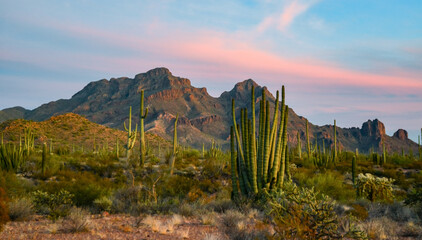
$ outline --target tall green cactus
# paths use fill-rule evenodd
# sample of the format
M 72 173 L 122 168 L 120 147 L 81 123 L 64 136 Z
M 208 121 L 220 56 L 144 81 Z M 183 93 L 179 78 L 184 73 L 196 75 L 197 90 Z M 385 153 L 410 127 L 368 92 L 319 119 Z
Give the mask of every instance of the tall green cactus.
M 357 174 L 356 170 L 356 166 L 357 168 L 356 163 L 356 156 L 353 156 L 352 163 L 352 181 L 354 186 L 355 186 L 356 176 L 356 172 Z
M 145 162 L 146 154 L 145 138 L 144 127 L 144 121 L 148 114 L 148 108 L 145 108 L 145 113 L 144 110 L 144 90 L 141 90 L 140 105 L 140 116 L 139 114 L 140 121 L 140 125 L 139 123 L 140 129 L 140 166 L 143 166 Z
M 232 168 L 233 196 L 236 198 L 238 191 L 247 196 L 263 191 L 270 191 L 282 186 L 285 172 L 287 144 L 287 128 L 288 106 L 285 105 L 285 94 L 283 85 L 282 92 L 281 113 L 279 118 L 279 92 L 277 95 L 275 104 L 274 117 L 272 125 L 270 119 L 270 104 L 265 98 L 265 92 L 263 91 L 260 103 L 259 120 L 259 128 L 256 132 L 255 111 L 255 88 L 252 86 L 251 95 L 251 112 L 252 116 L 249 120 L 247 113 L 247 109 L 241 109 L 240 120 L 240 125 L 236 122 L 235 107 L 235 99 L 232 100 L 232 108 L 233 126 L 231 130 L 231 151 L 232 157 L 231 162 Z M 258 132 L 258 140 L 256 135 Z
M 236 156 L 235 154 L 231 154 L 231 176 L 233 193 L 232 194 L 232 198 L 236 199 L 237 197 L 238 199 L 239 195 L 237 183 L 237 178 L 236 174 L 238 166 L 237 167 Z M 231 152 L 234 153 L 235 153 L 235 149 L 234 132 L 233 126 L 231 126 L 230 140 Z
M 382 146 L 383 144 L 383 159 L 382 163 L 385 164 L 386 162 L 386 149 L 384 141 L 383 142 Z
M 336 121 L 334 118 L 334 142 L 333 157 L 333 161 L 336 162 L 337 162 L 337 140 L 336 125 Z
M 43 176 L 45 175 L 45 171 L 47 160 L 47 145 L 44 141 L 42 151 L 41 171 Z
M 132 150 L 136 141 L 137 129 L 138 125 L 136 123 L 136 127 L 134 131 L 131 130 L 132 116 L 132 108 L 130 105 L 129 112 L 129 116 L 128 125 L 127 127 L 125 121 L 124 124 L 124 128 L 127 133 L 127 144 L 124 146 L 126 150 L 126 158 L 129 159 L 130 157 L 131 150 Z
M 312 159 L 311 150 L 310 142 L 309 138 L 308 121 L 306 118 L 306 142 L 307 140 L 306 144 L 308 157 L 308 161 L 310 161 Z
M 173 144 L 173 152 L 170 161 L 170 175 L 173 175 L 175 162 L 176 160 L 176 156 L 178 151 L 177 134 L 177 125 L 179 113 L 178 115 L 177 113 L 174 125 L 174 129 Z
M 297 135 L 297 151 L 299 159 L 303 158 L 302 157 L 302 148 L 301 150 L 302 146 L 301 145 L 300 134 L 298 130 Z
M 116 159 L 118 160 L 120 156 L 119 143 L 118 137 L 116 135 Z

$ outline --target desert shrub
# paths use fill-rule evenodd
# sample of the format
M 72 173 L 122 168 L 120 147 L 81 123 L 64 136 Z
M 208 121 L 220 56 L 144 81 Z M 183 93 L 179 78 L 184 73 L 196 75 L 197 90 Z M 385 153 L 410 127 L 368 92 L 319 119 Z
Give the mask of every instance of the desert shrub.
M 8 210 L 8 203 L 7 205 L 8 199 L 6 193 L 3 188 L 0 187 L 0 233 L 3 229 L 3 226 L 9 221 Z
M 269 235 L 266 229 L 261 228 L 257 228 L 254 223 L 254 219 L 251 219 L 242 213 L 236 210 L 229 210 L 222 215 L 219 223 L 221 228 L 225 234 L 229 239 L 242 240 L 263 239 L 267 239 Z
M 368 215 L 368 210 L 363 206 L 360 204 L 355 204 L 357 203 L 351 205 L 352 209 L 347 212 L 348 213 L 360 220 L 365 220 L 367 219 L 369 214 Z
M 30 216 L 34 214 L 34 208 L 33 204 L 31 200 L 27 198 L 21 198 L 13 200 L 9 204 L 9 216 L 10 220 L 15 221 L 27 220 Z
M 236 209 L 236 205 L 229 199 L 215 199 L 217 200 L 212 201 L 205 205 L 205 208 L 211 211 L 222 213 L 226 212 L 227 210 Z
M 199 206 L 198 203 L 183 203 L 179 205 L 179 208 L 177 212 L 181 215 L 184 216 L 188 217 L 193 216 L 197 214 L 199 210 Z
M 365 231 L 369 239 L 379 240 L 390 239 L 397 239 L 397 231 L 399 228 L 398 224 L 390 219 L 386 217 L 382 217 L 382 218 L 371 219 L 371 220 L 364 222 L 360 224 L 361 228 Z
M 189 193 L 191 189 L 198 185 L 198 181 L 195 179 L 184 176 L 174 175 L 173 176 L 169 176 L 163 179 L 162 183 L 157 186 L 157 191 L 158 195 L 162 198 L 173 197 L 179 198 L 183 198 Z
M 415 210 L 415 212 L 419 215 L 421 219 L 419 220 L 422 220 L 422 183 L 418 183 L 417 185 L 416 183 L 412 190 L 408 193 L 406 198 L 404 202 L 407 206 L 408 205 L 412 206 Z
M 33 192 L 33 186 L 32 181 L 17 177 L 15 173 L 0 170 L 0 188 L 3 188 L 6 192 L 7 196 L 10 198 L 18 198 L 24 196 L 29 192 Z
M 33 201 L 36 212 L 43 213 L 46 211 L 51 219 L 56 220 L 61 217 L 67 216 L 72 205 L 72 201 L 73 195 L 65 190 L 61 190 L 57 192 L 51 194 L 38 190 L 33 193 Z
M 221 185 L 220 182 L 215 180 L 216 179 L 212 179 L 206 178 L 208 179 L 202 179 L 199 183 L 199 188 L 203 191 L 210 194 L 215 193 L 221 189 Z
M 112 204 L 111 208 L 114 212 L 121 213 L 139 214 L 141 206 L 145 201 L 147 197 L 145 192 L 142 191 L 142 188 L 138 187 L 128 187 L 120 189 L 119 189 L 115 191 L 112 197 Z
M 103 196 L 99 198 L 94 200 L 93 204 L 95 208 L 98 212 L 106 211 L 109 212 L 111 210 L 112 204 L 113 203 L 111 199 L 110 198 L 106 196 Z
M 61 230 L 65 232 L 73 232 L 71 233 L 80 232 L 84 232 L 89 230 L 89 226 L 90 222 L 88 218 L 88 212 L 80 208 L 74 207 L 73 206 L 70 210 L 68 215 L 62 223 L 62 225 Z
M 372 202 L 379 200 L 391 201 L 393 199 L 392 186 L 393 179 L 383 178 L 376 177 L 369 173 L 365 174 L 360 173 L 357 178 L 356 183 L 357 191 L 359 195 L 366 198 Z
M 409 206 L 405 206 L 403 203 L 399 202 L 396 202 L 392 203 L 371 203 L 368 208 L 369 219 L 374 219 L 379 218 L 386 217 L 394 221 L 399 222 L 417 221 L 418 220 L 418 216 L 416 212 L 412 210 Z
M 299 185 L 302 186 L 309 187 L 307 188 L 313 187 L 319 192 L 329 196 L 334 199 L 340 201 L 346 201 L 355 198 L 356 194 L 352 186 L 344 184 L 344 177 L 340 173 L 332 171 L 327 171 L 325 172 L 314 174 L 308 171 L 302 171 L 297 173 L 294 177 L 294 179 L 297 179 Z
M 357 239 L 365 239 L 365 234 L 357 229 L 351 221 L 349 227 L 345 233 L 339 227 L 341 218 L 334 212 L 335 202 L 327 196 L 319 193 L 312 188 L 298 188 L 294 183 L 287 182 L 282 190 L 280 189 L 270 195 L 269 204 L 270 205 L 269 212 L 274 223 L 277 236 L 283 239 L 338 239 L 347 237 Z
M 111 182 L 107 179 L 103 179 L 91 173 L 87 172 L 82 172 L 82 173 L 71 171 L 60 171 L 57 176 L 57 181 L 53 181 L 42 183 L 39 187 L 40 190 L 52 193 L 58 189 L 62 189 L 67 191 L 73 195 L 73 201 L 76 206 L 92 206 L 94 200 L 100 198 L 100 197 L 109 195 L 110 192 L 113 186 Z

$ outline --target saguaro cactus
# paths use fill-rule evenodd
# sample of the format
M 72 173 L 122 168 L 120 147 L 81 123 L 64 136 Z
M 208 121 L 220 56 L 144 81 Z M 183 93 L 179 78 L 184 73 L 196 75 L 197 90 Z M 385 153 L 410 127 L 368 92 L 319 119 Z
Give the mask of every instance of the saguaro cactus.
M 353 156 L 352 163 L 352 180 L 354 186 L 356 182 L 355 183 L 356 179 L 356 156 Z
M 170 161 L 170 175 L 172 175 L 174 171 L 174 167 L 177 153 L 178 151 L 177 134 L 177 125 L 179 113 L 178 115 L 177 113 L 174 125 L 174 129 L 173 144 L 173 152 Z
M 140 105 L 140 116 L 139 114 L 140 120 L 140 125 L 139 123 L 140 129 L 140 165 L 143 166 L 145 162 L 146 154 L 145 138 L 144 127 L 144 121 L 148 114 L 148 108 L 145 108 L 145 113 L 144 110 L 144 90 L 141 90 Z
M 275 106 L 273 123 L 271 127 L 269 109 L 269 102 L 265 100 L 265 91 L 262 92 L 262 98 L 260 104 L 259 121 L 258 138 L 256 141 L 255 112 L 255 102 L 254 87 L 252 87 L 251 94 L 251 100 L 252 116 L 249 120 L 246 109 L 241 109 L 240 126 L 237 124 L 235 113 L 235 100 L 232 98 L 232 106 L 233 126 L 231 132 L 231 155 L 233 196 L 236 197 L 239 190 L 244 195 L 256 194 L 261 191 L 268 191 L 276 189 L 282 185 L 285 173 L 285 164 L 287 147 L 287 128 L 288 106 L 285 106 L 285 92 L 284 85 L 282 89 L 281 116 L 279 118 L 279 94 L 277 91 Z M 236 151 L 236 143 L 237 145 L 237 154 Z
M 45 173 L 45 169 L 47 160 L 47 145 L 44 141 L 42 151 L 42 158 L 41 165 L 42 175 L 46 174 Z
M 132 120 L 131 122 L 132 114 L 132 108 L 130 105 L 129 111 L 129 115 L 128 126 L 127 128 L 125 121 L 124 124 L 124 128 L 127 133 L 128 133 L 127 138 L 127 144 L 124 146 L 126 150 L 126 158 L 129 159 L 131 150 L 133 149 L 134 145 L 136 140 L 137 130 L 138 125 L 136 123 L 136 127 L 134 131 L 131 130 L 131 126 Z

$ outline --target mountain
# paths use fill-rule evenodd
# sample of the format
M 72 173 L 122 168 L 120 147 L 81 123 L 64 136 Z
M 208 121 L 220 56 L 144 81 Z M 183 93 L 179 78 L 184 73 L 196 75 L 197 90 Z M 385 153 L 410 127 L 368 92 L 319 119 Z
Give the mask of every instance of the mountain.
M 0 111 L 0 123 L 6 121 L 6 120 L 15 119 L 24 118 L 25 114 L 30 111 L 26 109 L 21 107 L 14 107 L 10 108 L 7 108 Z
M 192 86 L 189 79 L 174 76 L 167 68 L 158 68 L 139 74 L 133 78 L 123 77 L 108 80 L 104 79 L 90 83 L 70 99 L 54 101 L 43 105 L 31 111 L 24 111 L 24 119 L 43 121 L 53 116 L 72 112 L 80 115 L 96 123 L 113 128 L 123 129 L 123 123 L 128 117 L 129 107 L 133 106 L 133 120 L 138 121 L 140 94 L 141 89 L 145 91 L 145 105 L 150 109 L 145 122 L 145 130 L 170 140 L 173 130 L 173 124 L 177 113 L 179 114 L 178 133 L 180 143 L 200 147 L 203 143 L 208 144 L 214 139 L 217 143 L 227 146 L 230 126 L 232 122 L 231 111 L 231 99 L 235 98 L 238 117 L 240 108 L 245 107 L 249 109 L 251 98 L 250 93 L 253 85 L 255 89 L 256 102 L 260 101 L 262 91 L 266 92 L 267 99 L 274 109 L 275 97 L 265 88 L 250 79 L 236 84 L 232 90 L 223 93 L 217 98 L 210 96 L 205 88 L 197 88 Z M 389 151 L 398 151 L 412 149 L 415 153 L 417 149 L 417 144 L 407 138 L 407 132 L 400 130 L 392 137 L 385 135 L 385 128 L 383 123 L 376 119 L 364 122 L 361 128 L 337 128 L 338 138 L 340 148 L 354 151 L 357 147 L 362 152 L 367 152 L 372 148 L 376 151 L 381 151 L 383 141 Z M 305 140 L 305 130 L 306 118 L 297 115 L 290 107 L 289 112 L 288 139 L 291 146 L 295 146 L 297 142 L 297 132 L 299 132 L 303 147 Z M 318 126 L 309 123 L 310 141 L 327 146 L 333 145 L 333 125 Z M 255 110 L 259 112 L 259 103 Z

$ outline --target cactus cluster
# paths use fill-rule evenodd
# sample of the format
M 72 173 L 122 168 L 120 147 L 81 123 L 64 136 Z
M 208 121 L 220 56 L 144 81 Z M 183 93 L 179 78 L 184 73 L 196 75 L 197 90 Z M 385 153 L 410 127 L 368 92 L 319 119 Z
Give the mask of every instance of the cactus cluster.
M 145 113 L 144 110 L 144 90 L 141 90 L 140 105 L 140 116 L 139 114 L 140 121 L 140 125 L 139 123 L 140 129 L 140 165 L 143 166 L 145 162 L 146 155 L 147 149 L 146 151 L 145 140 L 144 125 L 144 121 L 148 114 L 148 108 L 145 108 Z
M 125 121 L 124 124 L 124 128 L 127 133 L 128 133 L 127 138 L 127 144 L 124 146 L 126 150 L 126 158 L 129 159 L 131 151 L 133 148 L 136 140 L 137 130 L 138 125 L 136 123 L 136 127 L 134 131 L 131 130 L 132 120 L 131 122 L 132 116 L 132 108 L 130 105 L 129 111 L 129 115 L 128 126 L 127 128 Z
M 235 112 L 235 102 L 232 98 L 232 110 L 233 124 L 231 134 L 231 159 L 233 190 L 233 197 L 237 198 L 240 193 L 246 196 L 256 194 L 261 191 L 270 191 L 278 188 L 283 185 L 285 170 L 285 163 L 287 144 L 287 131 L 288 107 L 285 103 L 285 93 L 283 85 L 282 90 L 281 113 L 279 118 L 279 92 L 277 91 L 274 113 L 273 123 L 270 122 L 270 104 L 265 98 L 265 90 L 262 91 L 262 98 L 260 102 L 259 123 L 258 133 L 256 130 L 255 111 L 255 90 L 252 86 L 251 95 L 251 118 L 248 118 L 247 108 L 241 110 L 240 124 L 237 123 Z
M 178 152 L 177 134 L 177 127 L 178 117 L 179 115 L 177 113 L 176 118 L 174 123 L 174 127 L 173 144 L 173 150 L 172 154 L 170 158 L 170 175 L 173 175 L 175 162 L 176 160 L 176 156 Z

